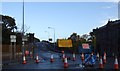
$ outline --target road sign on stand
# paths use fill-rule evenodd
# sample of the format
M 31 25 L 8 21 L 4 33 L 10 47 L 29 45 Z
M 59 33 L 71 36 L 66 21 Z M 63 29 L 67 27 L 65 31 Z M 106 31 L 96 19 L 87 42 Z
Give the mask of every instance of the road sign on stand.
M 29 40 L 26 38 L 28 37 L 24 36 L 22 38 L 22 48 L 23 54 L 25 54 L 25 50 L 24 45 L 25 47 L 25 42 Z
M 10 35 L 11 41 L 12 42 L 16 42 L 16 35 Z
M 28 41 L 27 37 L 24 36 L 22 39 L 22 41 Z
M 83 49 L 90 49 L 89 46 L 90 45 L 85 43 L 83 44 L 82 45 Z
M 15 60 L 16 58 L 16 35 L 10 35 L 11 42 L 10 55 L 10 60 L 11 62 L 13 55 Z M 11 44 L 14 43 L 14 45 Z M 14 47 L 14 48 L 13 49 L 13 47 Z

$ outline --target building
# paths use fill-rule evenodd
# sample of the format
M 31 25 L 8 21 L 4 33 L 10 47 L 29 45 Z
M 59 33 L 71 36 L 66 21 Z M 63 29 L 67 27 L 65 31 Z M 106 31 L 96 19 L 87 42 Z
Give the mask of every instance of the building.
M 103 54 L 103 53 L 105 50 L 108 56 L 112 56 L 115 55 L 120 56 L 120 20 L 115 20 L 117 21 L 107 21 L 109 22 L 105 25 L 101 27 L 94 29 L 93 30 L 93 34 L 95 35 L 96 39 L 96 50 L 98 53 L 99 51 L 102 56 Z

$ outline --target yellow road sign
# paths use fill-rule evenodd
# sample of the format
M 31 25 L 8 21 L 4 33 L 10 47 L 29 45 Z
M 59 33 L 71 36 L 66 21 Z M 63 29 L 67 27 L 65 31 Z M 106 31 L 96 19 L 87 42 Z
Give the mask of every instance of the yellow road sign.
M 72 40 L 70 39 L 58 39 L 58 47 L 69 47 L 67 48 L 74 46 L 72 44 Z

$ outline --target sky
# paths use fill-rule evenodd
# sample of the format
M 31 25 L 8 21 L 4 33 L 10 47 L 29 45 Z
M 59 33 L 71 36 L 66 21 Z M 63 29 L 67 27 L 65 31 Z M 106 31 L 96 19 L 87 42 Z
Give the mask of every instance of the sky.
M 116 2 L 25 2 L 24 5 L 24 13 L 25 27 L 26 33 L 35 33 L 35 37 L 39 38 L 41 40 L 47 40 L 49 36 L 50 37 L 53 38 L 54 36 L 54 30 L 47 27 L 51 27 L 55 29 L 55 38 L 57 39 L 68 38 L 71 34 L 75 32 L 76 33 L 81 36 L 81 35 L 86 34 L 87 34 L 97 27 L 100 27 L 106 24 L 108 20 L 108 19 L 113 20 L 113 21 L 118 19 L 118 3 Z M 22 9 L 23 3 L 21 2 L 2 2 L 2 13 L 3 15 L 7 15 L 13 17 L 16 21 L 17 27 L 18 25 L 18 30 L 20 31 L 22 27 L 23 15 L 23 13 Z M 45 32 L 46 31 L 48 32 Z

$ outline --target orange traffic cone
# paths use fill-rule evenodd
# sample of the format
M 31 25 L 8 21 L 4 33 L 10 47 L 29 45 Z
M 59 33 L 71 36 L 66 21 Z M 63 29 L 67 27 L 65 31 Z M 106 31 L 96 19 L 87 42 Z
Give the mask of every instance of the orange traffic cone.
M 65 58 L 65 54 L 64 53 L 62 57 L 63 61 L 64 63 Z
M 75 61 L 76 60 L 75 55 L 75 53 L 73 53 L 73 61 Z
M 119 69 L 118 61 L 117 56 L 115 58 L 114 69 Z
M 102 57 L 100 55 L 100 59 L 99 68 L 102 69 L 104 68 L 103 65 Z
M 64 68 L 68 68 L 68 65 L 67 58 L 66 56 L 64 63 Z
M 31 51 L 30 54 L 30 58 L 33 58 L 32 53 Z
M 99 53 L 97 53 L 97 60 L 99 60 Z
M 61 51 L 63 55 L 64 53 L 63 49 L 62 51 Z
M 91 55 L 94 55 L 94 52 L 92 52 Z
M 24 54 L 23 59 L 23 60 L 22 64 L 26 64 L 26 59 Z
M 84 54 L 83 52 L 81 56 L 82 62 L 84 61 Z
M 53 55 L 52 53 L 50 61 L 51 63 L 54 62 Z
M 103 63 L 106 63 L 106 53 L 104 51 Z
M 36 53 L 36 63 L 39 63 L 38 53 L 37 55 Z

